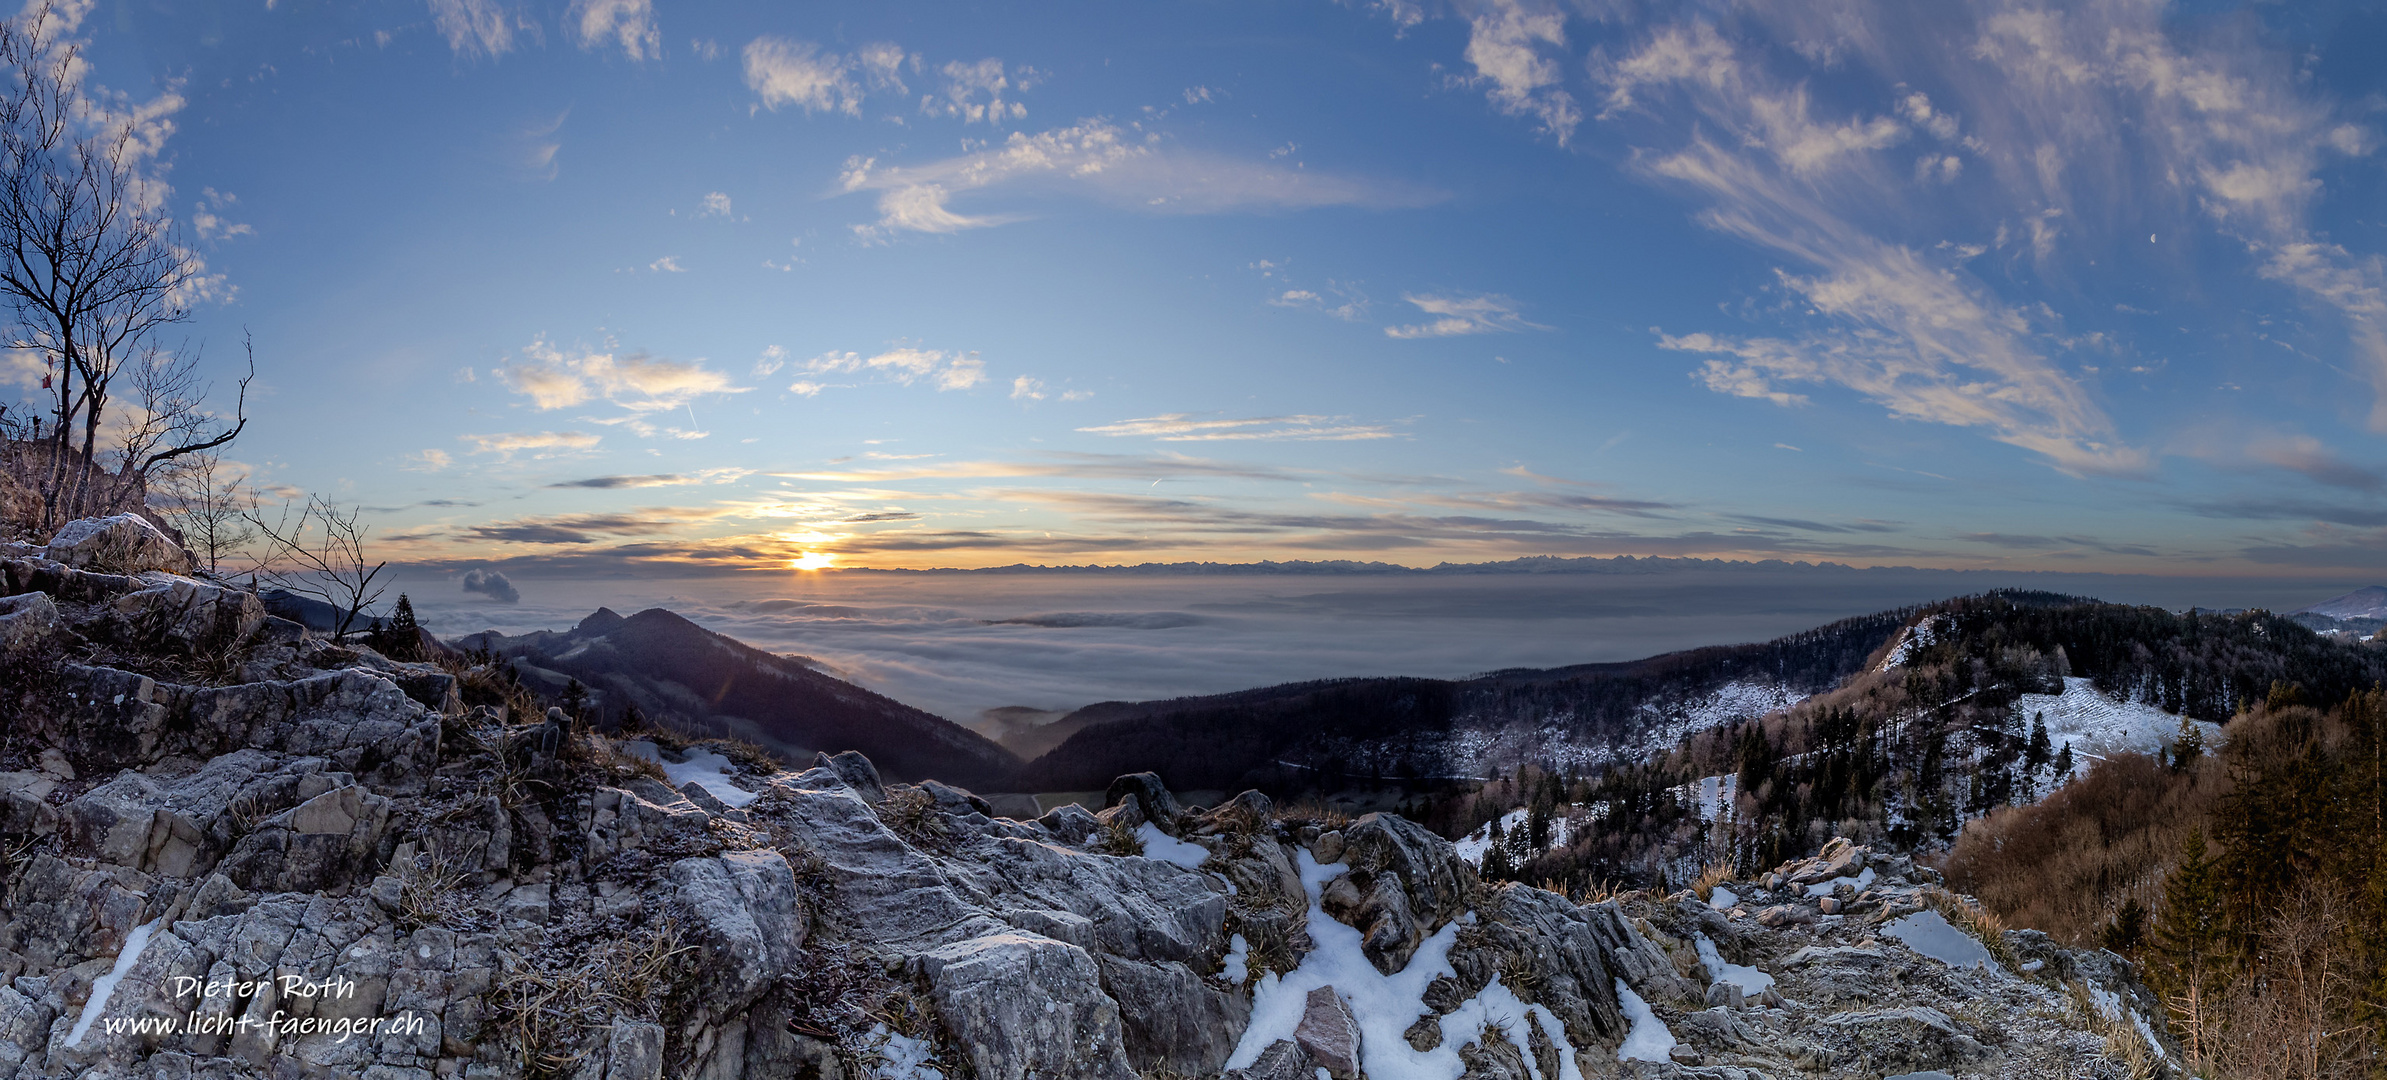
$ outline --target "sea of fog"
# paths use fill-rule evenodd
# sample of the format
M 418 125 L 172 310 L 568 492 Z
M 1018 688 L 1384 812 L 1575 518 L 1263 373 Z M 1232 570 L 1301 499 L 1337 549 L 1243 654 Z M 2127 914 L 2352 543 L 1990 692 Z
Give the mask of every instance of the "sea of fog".
M 520 600 L 506 604 L 461 589 L 459 576 L 400 571 L 385 602 L 409 592 L 425 625 L 439 636 L 568 628 L 602 605 L 626 615 L 657 606 L 760 648 L 811 657 L 846 679 L 961 723 L 999 706 L 1067 710 L 1098 701 L 1166 698 L 1326 677 L 1377 675 L 1456 677 L 1495 669 L 1623 660 L 1704 645 L 1765 640 L 1848 616 L 2001 587 L 2037 588 L 2176 609 L 2250 607 L 2291 610 L 2369 582 L 1902 570 L 1695 568 L 1642 573 L 1465 574 L 1236 574 L 1169 576 L 1120 573 L 825 572 L 672 579 L 514 578 Z

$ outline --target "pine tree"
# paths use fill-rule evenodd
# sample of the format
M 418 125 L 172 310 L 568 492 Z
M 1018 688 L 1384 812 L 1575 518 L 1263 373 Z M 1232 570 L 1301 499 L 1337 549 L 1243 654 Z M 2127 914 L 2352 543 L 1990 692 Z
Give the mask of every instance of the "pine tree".
M 2052 756 L 2052 746 L 2044 721 L 2044 711 L 2034 714 L 2025 760 L 2029 769 L 2034 770 L 2049 762 Z
M 2058 752 L 2053 765 L 2053 769 L 2058 785 L 2070 777 L 2074 764 L 2071 742 L 2067 741 Z
M 2205 1057 L 2206 1029 L 2220 989 L 2228 974 L 2222 890 L 2201 827 L 2184 837 L 2178 861 L 2164 881 L 2163 903 L 2154 928 L 2154 976 L 2179 1030 L 2187 1037 L 2192 1061 Z
M 2193 766 L 2204 754 L 2204 743 L 2202 731 L 2193 720 L 2184 717 L 2181 721 L 2179 730 L 2175 738 L 2172 767 L 2176 771 L 2185 771 Z

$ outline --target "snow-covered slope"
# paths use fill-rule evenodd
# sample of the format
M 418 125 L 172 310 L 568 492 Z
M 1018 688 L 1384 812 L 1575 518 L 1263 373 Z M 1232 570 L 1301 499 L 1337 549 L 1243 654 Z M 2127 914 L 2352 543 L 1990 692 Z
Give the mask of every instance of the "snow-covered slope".
M 2086 771 L 2092 759 L 2128 752 L 2155 754 L 2168 750 L 2177 736 L 2182 718 L 2146 704 L 2121 701 L 2097 690 L 2088 678 L 2065 678 L 2062 694 L 2023 694 L 2015 704 L 2025 725 L 2043 715 L 2053 746 L 2073 745 L 2076 775 Z M 2207 747 L 2217 747 L 2223 738 L 2221 725 L 2197 721 Z

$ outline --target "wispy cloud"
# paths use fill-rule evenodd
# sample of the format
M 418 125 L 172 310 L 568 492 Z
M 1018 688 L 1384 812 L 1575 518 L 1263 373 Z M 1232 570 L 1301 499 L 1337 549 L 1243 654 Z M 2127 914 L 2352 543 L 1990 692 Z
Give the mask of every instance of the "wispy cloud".
M 970 389 L 986 381 L 984 363 L 975 352 L 955 352 L 902 347 L 868 356 L 855 352 L 827 353 L 807 361 L 800 367 L 803 376 L 789 386 L 791 392 L 812 397 L 833 386 L 822 379 L 839 375 L 866 374 L 904 386 L 923 381 L 942 391 Z
M 972 63 L 950 62 L 941 67 L 945 92 L 941 95 L 924 95 L 921 100 L 921 113 L 960 118 L 965 123 L 984 122 L 996 125 L 1027 116 L 1026 106 L 1016 100 L 1006 100 L 1005 92 L 1024 92 L 1037 81 L 1039 73 L 1029 68 L 1015 69 L 1008 74 L 1001 59 L 991 57 Z
M 812 43 L 763 35 L 750 42 L 743 51 L 745 81 L 763 109 L 775 111 L 784 106 L 794 106 L 808 113 L 833 111 L 859 117 L 865 94 L 875 89 L 906 93 L 899 71 L 906 57 L 903 49 L 891 43 L 873 43 L 847 55 L 829 52 Z
M 427 0 L 434 26 L 457 54 L 469 57 L 482 56 L 494 58 L 502 55 L 513 48 L 514 15 L 495 0 Z
M 609 536 L 651 536 L 673 533 L 689 525 L 723 517 L 723 512 L 711 508 L 651 507 L 633 511 L 531 517 L 472 526 L 463 533 L 469 539 L 498 542 L 544 544 L 589 544 Z
M 1463 56 L 1476 73 L 1459 81 L 1483 88 L 1494 105 L 1506 114 L 1530 116 L 1540 121 L 1540 129 L 1562 147 L 1568 144 L 1582 118 L 1581 110 L 1563 84 L 1572 59 L 1566 52 L 1565 9 L 1547 0 L 1478 0 L 1469 16 L 1470 35 Z
M 1428 294 L 1404 294 L 1403 299 L 1428 315 L 1440 317 L 1426 323 L 1385 327 L 1385 335 L 1398 339 L 1411 339 L 1505 332 L 1548 328 L 1524 320 L 1519 313 L 1519 302 L 1502 295 L 1445 296 Z
M 965 214 L 950 205 L 960 195 L 998 189 L 1039 188 L 1084 194 L 1118 207 L 1146 212 L 1199 214 L 1331 206 L 1404 207 L 1439 201 L 1440 194 L 1407 187 L 1164 147 L 1157 134 L 1139 134 L 1100 118 L 1035 134 L 1016 132 L 997 146 L 918 166 L 883 164 L 871 156 L 848 159 L 840 181 L 843 192 L 877 192 L 880 220 L 857 231 L 871 238 L 902 231 L 944 233 L 993 226 L 1020 219 L 1016 214 Z
M 500 376 L 515 392 L 526 395 L 540 411 L 565 408 L 601 399 L 636 416 L 679 409 L 706 395 L 744 393 L 750 388 L 734 386 L 727 375 L 708 369 L 700 363 L 656 359 L 639 352 L 623 355 L 586 349 L 567 351 L 540 339 L 525 347 L 521 356 L 499 370 Z
M 1081 432 L 1119 437 L 1129 436 L 1146 437 L 1165 442 L 1234 441 L 1346 441 L 1397 438 L 1399 434 L 1387 425 L 1351 423 L 1348 417 L 1301 415 L 1228 419 L 1205 419 L 1194 414 L 1176 413 L 1078 428 Z
M 545 485 L 550 488 L 613 490 L 618 489 L 730 483 L 754 474 L 755 470 L 735 467 L 725 467 L 698 471 L 690 474 L 617 475 L 556 482 Z
M 1222 477 L 1257 480 L 1298 481 L 1307 475 L 1271 466 L 1219 461 L 1174 454 L 1153 456 L 1079 453 L 1053 453 L 1031 461 L 981 461 L 857 470 L 822 470 L 769 473 L 774 477 L 848 483 L 879 483 L 902 480 L 1019 477 L 1060 477 L 1146 481 L 1193 476 Z
M 565 22 L 581 48 L 591 50 L 617 46 L 632 62 L 661 57 L 662 50 L 661 32 L 655 17 L 651 0 L 575 0 L 565 16 Z
M 548 431 L 492 434 L 467 434 L 458 437 L 463 441 L 472 444 L 474 453 L 491 454 L 507 459 L 520 452 L 532 452 L 533 456 L 542 458 L 564 453 L 591 450 L 602 440 L 600 436 L 577 431 Z

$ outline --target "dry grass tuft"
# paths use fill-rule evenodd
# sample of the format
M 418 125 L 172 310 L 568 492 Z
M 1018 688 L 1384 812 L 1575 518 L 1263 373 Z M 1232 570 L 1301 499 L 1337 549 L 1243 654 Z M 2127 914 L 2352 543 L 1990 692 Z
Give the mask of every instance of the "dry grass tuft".
M 1141 837 L 1116 818 L 1104 823 L 1095 850 L 1101 853 L 1116 856 L 1143 856 L 1147 847 Z
M 2066 983 L 2074 1010 L 2083 1026 L 2103 1039 L 2103 1056 L 2122 1067 L 2128 1080 L 2158 1080 L 2170 1074 L 2168 1063 L 2151 1049 L 2143 1036 L 2129 1019 L 2110 1017 L 2097 1007 L 2084 982 Z
M 1702 902 L 1709 900 L 1715 887 L 1730 879 L 1734 872 L 1734 865 L 1728 860 L 1709 863 L 1691 885 L 1692 889 Z
M 576 1075 L 591 1052 L 603 1053 L 592 1037 L 608 1030 L 617 1018 L 654 1019 L 664 1017 L 685 994 L 696 972 L 696 946 L 683 943 L 677 924 L 666 918 L 643 933 L 614 939 L 571 966 L 544 964 L 510 950 L 500 949 L 501 973 L 489 997 L 493 1024 L 526 1076 L 543 1079 Z

